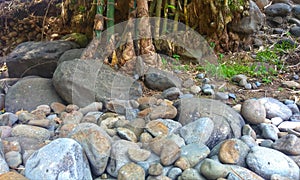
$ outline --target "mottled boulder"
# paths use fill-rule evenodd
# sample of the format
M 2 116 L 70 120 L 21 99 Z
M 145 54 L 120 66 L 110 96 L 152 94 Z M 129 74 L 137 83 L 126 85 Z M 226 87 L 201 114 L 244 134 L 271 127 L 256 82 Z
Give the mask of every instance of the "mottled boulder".
M 76 140 L 81 145 L 85 152 L 89 161 L 93 174 L 98 176 L 102 174 L 104 172 L 109 159 L 111 149 L 111 145 L 112 141 L 108 134 L 107 134 L 105 130 L 95 124 L 91 123 L 82 123 L 78 125 L 77 125 L 73 131 L 69 134 L 69 137 Z
M 205 144 L 211 148 L 223 140 L 235 137 L 236 138 L 241 137 L 241 130 L 244 124 L 245 124 L 244 120 L 241 115 L 231 108 L 225 104 L 219 101 L 210 99 L 194 98 L 188 98 L 186 99 L 182 99 L 175 104 L 178 110 L 178 113 L 176 118 L 183 126 L 198 119 L 202 117 L 209 117 L 213 121 L 214 127 L 213 131 L 212 131 L 211 135 Z
M 17 78 L 31 75 L 35 75 L 47 78 L 51 78 L 57 66 L 57 62 L 61 55 L 66 51 L 70 49 L 77 48 L 78 46 L 77 44 L 69 41 L 49 41 L 45 42 L 24 42 L 19 45 L 7 56 L 6 61 L 9 71 L 9 77 L 15 77 Z
M 71 179 L 76 179 L 91 180 L 92 178 L 88 162 L 86 158 L 83 150 L 79 143 L 74 140 L 66 138 L 62 138 L 55 140 L 50 143 L 37 151 L 30 156 L 25 165 L 25 176 L 29 179 L 41 179 L 41 177 L 47 177 L 47 179 L 56 179 L 60 180 Z
M 42 78 L 38 77 L 34 77 L 32 78 L 25 78 L 19 81 L 14 85 L 10 88 L 6 96 L 5 107 L 7 112 L 15 112 L 22 109 L 24 110 L 31 111 L 35 109 L 38 105 L 49 105 L 53 102 L 59 102 L 63 103 L 63 101 L 56 92 L 52 84 L 52 80 L 50 79 Z
M 71 49 L 64 52 L 60 57 L 57 63 L 59 64 L 65 61 L 69 61 L 80 58 L 82 54 L 85 49 L 83 48 L 79 49 Z
M 141 85 L 132 78 L 116 72 L 111 68 L 98 60 L 83 60 L 77 59 L 75 60 L 62 62 L 57 68 L 53 76 L 53 83 L 56 90 L 61 97 L 66 101 L 71 104 L 72 103 L 77 105 L 81 107 L 87 106 L 93 102 L 106 101 L 110 99 L 118 99 L 123 100 L 136 99 L 142 95 L 142 90 Z

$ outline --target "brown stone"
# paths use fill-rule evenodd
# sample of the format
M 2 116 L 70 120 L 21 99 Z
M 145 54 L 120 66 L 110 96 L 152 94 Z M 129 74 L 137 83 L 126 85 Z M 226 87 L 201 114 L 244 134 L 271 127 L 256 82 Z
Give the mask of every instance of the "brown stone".
M 135 134 L 130 130 L 126 128 L 120 127 L 116 129 L 117 132 L 120 138 L 121 137 L 123 139 L 133 142 L 137 142 L 137 138 Z
M 161 163 L 165 166 L 167 166 L 173 164 L 180 156 L 180 152 L 181 152 L 180 148 L 175 142 L 171 140 L 168 140 L 163 144 L 160 156 Z
M 128 155 L 131 160 L 135 162 L 145 161 L 150 157 L 151 153 L 150 151 L 144 149 L 130 148 L 128 150 Z
M 50 126 L 50 121 L 47 119 L 43 119 L 39 120 L 31 120 L 28 122 L 28 126 L 29 125 L 37 126 L 47 128 Z
M 17 141 L 10 141 L 2 140 L 2 144 L 4 149 L 4 153 L 6 153 L 10 151 L 14 151 L 21 152 L 21 147 L 19 142 Z
M 286 154 L 291 155 L 295 155 L 293 156 L 300 155 L 300 140 L 296 135 L 292 134 L 287 134 L 289 135 L 284 136 L 281 138 L 275 141 L 272 145 L 273 148 Z
M 138 113 L 138 117 L 142 118 L 147 116 L 147 115 L 151 113 L 152 109 L 151 111 L 151 108 L 147 108 L 139 112 Z
M 165 144 L 167 140 L 165 136 L 158 136 L 154 138 L 149 141 L 149 144 L 150 148 L 155 154 L 160 155 L 162 150 L 163 145 Z
M 62 126 L 61 127 L 59 131 L 59 136 L 60 138 L 64 138 L 68 136 L 68 134 L 78 125 L 76 124 L 65 124 Z
M 159 105 L 161 106 L 158 106 L 150 109 L 152 110 L 150 114 L 150 119 L 154 120 L 157 119 L 161 118 L 166 119 L 172 119 L 176 117 L 177 113 L 177 109 L 173 106 L 169 105 L 165 106 L 163 105 Z
M 144 169 L 140 166 L 136 164 L 131 162 L 121 167 L 118 172 L 118 175 L 117 179 L 119 180 L 123 180 L 140 179 L 145 179 L 145 173 Z
M 8 172 L 0 175 L 0 180 L 28 180 L 27 178 L 20 174 L 14 171 L 10 171 L 12 172 Z
M 238 161 L 240 157 L 240 153 L 239 152 L 240 150 L 236 148 L 237 143 L 233 140 L 226 140 L 221 144 L 219 152 L 219 158 L 221 162 L 231 164 L 236 164 Z
M 190 168 L 189 160 L 188 159 L 184 157 L 180 157 L 175 163 L 175 167 L 176 166 L 183 170 L 183 171 L 189 168 Z
M 141 105 L 147 105 L 151 106 L 156 104 L 157 103 L 157 99 L 155 97 L 151 96 L 146 96 L 148 97 L 141 97 L 137 99 L 137 102 Z
M 59 114 L 60 114 L 60 113 L 65 111 L 66 107 L 64 104 L 58 102 L 54 102 L 50 105 L 51 109 L 55 112 L 53 113 Z
M 151 134 L 156 137 L 157 136 L 164 135 L 168 135 L 168 127 L 161 122 L 156 120 L 154 120 L 147 123 L 146 128 L 147 131 Z

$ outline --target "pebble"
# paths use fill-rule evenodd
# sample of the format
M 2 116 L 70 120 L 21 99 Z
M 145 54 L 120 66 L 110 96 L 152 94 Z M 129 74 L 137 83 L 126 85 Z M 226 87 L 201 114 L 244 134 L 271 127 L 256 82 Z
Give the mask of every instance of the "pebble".
M 160 158 L 162 165 L 167 166 L 173 164 L 180 156 L 180 151 L 181 151 L 179 146 L 173 141 L 172 140 L 168 140 L 163 144 L 161 149 Z
M 0 115 L 0 125 L 3 126 L 8 126 L 12 127 L 17 121 L 18 120 L 18 116 L 14 114 L 9 112 L 5 112 L 5 113 Z
M 131 162 L 126 164 L 119 169 L 118 176 L 117 175 L 118 180 L 123 180 L 140 179 L 145 179 L 145 172 L 143 168 L 138 165 L 134 163 Z
M 20 165 L 22 164 L 22 157 L 20 153 L 21 152 L 15 151 L 10 151 L 6 153 L 5 154 L 5 159 L 7 163 L 10 168 L 15 169 Z
M 271 119 L 272 125 L 273 123 L 276 127 L 277 126 L 283 122 L 283 119 L 279 117 L 275 117 Z
M 229 169 L 224 165 L 214 160 L 206 158 L 202 163 L 200 169 L 201 174 L 202 174 L 208 179 L 213 179 L 224 178 L 228 175 L 229 171 Z
M 272 146 L 275 149 L 284 153 L 288 155 L 292 155 L 297 156 L 295 155 L 300 155 L 300 140 L 296 135 L 292 134 L 288 134 L 288 135 L 282 137 L 274 142 Z
M 136 162 L 145 161 L 150 157 L 151 153 L 150 151 L 144 149 L 134 148 L 129 148 L 128 151 L 128 156 L 132 161 Z
M 151 164 L 148 170 L 148 172 L 150 175 L 157 176 L 162 174 L 163 170 L 163 166 L 159 163 L 153 163 L 155 164 Z
M 80 112 L 76 110 L 72 110 L 72 111 L 68 113 L 66 112 L 61 113 L 61 117 L 60 117 L 64 124 L 79 124 L 81 121 L 83 117 L 83 114 Z
M 290 121 L 295 122 L 300 122 L 300 113 L 298 112 L 294 114 L 290 117 Z
M 235 100 L 236 99 L 236 95 L 232 93 L 228 93 L 229 98 L 231 98 Z
M 20 174 L 14 171 L 10 171 L 12 172 L 2 173 L 0 176 L 0 180 L 28 180 L 27 178 Z
M 49 140 L 50 136 L 50 131 L 49 131 L 46 129 L 39 127 L 28 125 L 23 125 L 21 124 L 14 127 L 13 128 L 11 134 L 13 136 L 19 137 L 23 137 L 34 138 L 41 141 Z
M 293 26 L 295 27 L 291 27 L 289 31 L 291 34 L 292 35 L 296 37 L 300 37 L 300 27 L 298 26 Z
M 206 145 L 199 143 L 193 143 L 191 144 L 186 145 L 182 147 L 181 148 L 181 153 L 180 157 L 182 158 L 183 157 L 186 159 L 189 164 L 189 167 L 193 167 L 195 166 L 201 161 L 207 157 L 210 152 L 210 150 Z
M 182 174 L 182 170 L 180 168 L 176 167 L 172 167 L 168 172 L 167 176 L 172 179 L 177 179 L 178 176 Z
M 247 83 L 244 85 L 245 89 L 250 90 L 252 89 L 252 87 L 251 83 Z M 241 86 L 242 86 L 242 85 L 241 84 Z
M 169 88 L 163 91 L 162 93 L 162 97 L 165 99 L 173 100 L 177 99 L 181 94 L 182 96 L 182 93 L 179 88 L 175 87 L 170 87 L 172 88 Z
M 225 100 L 229 99 L 229 95 L 227 93 L 221 92 L 216 92 L 215 97 L 215 99 L 220 100 Z
M 202 89 L 198 86 L 194 85 L 190 87 L 190 90 L 192 94 L 198 94 L 201 90 Z
M 266 15 L 275 17 L 276 16 L 286 16 L 290 13 L 292 9 L 290 5 L 283 3 L 275 3 L 277 4 L 273 4 L 267 7 L 265 10 Z
M 284 104 L 278 100 L 273 98 L 268 97 L 266 98 L 260 98 L 259 100 L 264 106 L 266 110 L 266 116 L 269 120 L 270 119 L 274 117 L 280 117 L 285 121 L 289 119 L 292 115 L 292 111 Z
M 258 146 L 253 146 L 255 147 L 252 147 L 249 153 L 246 158 L 246 161 L 248 166 L 251 170 L 264 178 L 269 179 L 270 179 L 273 174 L 278 174 L 282 176 L 288 177 L 292 179 L 299 179 L 299 168 L 295 162 L 287 156 L 280 152 L 272 149 Z M 280 162 L 280 165 L 278 165 L 278 162 Z
M 166 126 L 161 122 L 157 120 L 153 120 L 146 124 L 146 127 L 145 127 L 148 132 L 155 137 L 157 136 L 164 135 L 168 135 L 169 131 L 168 133 L 168 127 Z
M 85 115 L 90 112 L 94 112 L 101 111 L 103 107 L 103 104 L 100 102 L 94 102 L 84 107 L 79 109 L 79 113 L 80 112 L 84 115 Z
M 189 98 L 193 98 L 195 96 L 192 94 L 182 94 L 184 95 L 180 95 L 179 98 L 180 99 Z
M 53 104 L 52 102 L 50 106 L 51 108 L 54 112 L 54 113 L 59 114 L 62 112 L 64 112 L 66 110 L 66 106 L 64 104 L 57 102 L 53 102 Z
M 300 127 L 300 122 L 293 122 L 289 121 L 285 121 L 281 123 L 278 127 L 279 130 L 283 131 L 287 131 L 289 129 L 293 129 L 299 127 Z
M 161 106 L 157 106 L 153 108 L 151 108 L 151 111 L 149 115 L 150 119 L 153 120 L 161 118 L 164 119 L 171 119 L 175 118 L 175 117 L 177 114 L 177 110 L 174 106 L 170 105 L 164 106 L 166 105 L 159 105 Z
M 208 78 L 204 78 L 202 81 L 202 83 L 207 84 L 211 82 L 212 81 Z
M 213 89 L 207 88 L 208 89 L 204 89 L 202 90 L 204 94 L 209 95 L 214 95 L 215 93 Z
M 293 79 L 295 80 L 299 80 L 299 75 L 293 75 Z
M 253 99 L 248 99 L 242 104 L 241 113 L 241 114 L 245 119 L 248 123 L 253 124 L 257 124 L 262 123 L 265 121 L 266 115 L 266 111 L 263 105 L 260 101 Z
M 202 79 L 206 76 L 205 75 L 204 73 L 200 73 L 196 75 L 197 78 Z
M 293 104 L 295 103 L 291 104 L 287 104 L 287 106 L 292 112 L 292 114 L 295 114 L 300 112 L 298 107 L 297 104 Z
M 282 86 L 290 88 L 290 89 L 294 89 L 295 88 L 300 89 L 300 84 L 298 82 L 292 81 L 282 81 Z
M 276 140 L 278 139 L 278 135 L 277 135 L 279 132 L 278 128 L 275 125 L 271 124 L 261 123 L 260 126 L 259 126 L 262 132 L 262 137 L 266 139 Z
M 193 179 L 197 180 L 195 179 L 200 180 L 205 180 L 205 178 L 200 175 L 198 171 L 198 170 L 191 168 L 184 170 L 181 175 L 180 179 L 183 180 L 191 180 Z
M 137 138 L 135 134 L 130 130 L 126 128 L 124 128 L 120 127 L 116 129 L 117 132 L 120 138 L 133 142 L 137 142 Z

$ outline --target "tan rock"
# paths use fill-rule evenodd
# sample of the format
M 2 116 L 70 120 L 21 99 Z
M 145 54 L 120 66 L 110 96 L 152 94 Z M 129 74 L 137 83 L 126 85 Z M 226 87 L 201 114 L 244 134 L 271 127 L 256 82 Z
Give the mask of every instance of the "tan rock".
M 157 136 L 164 135 L 168 135 L 168 127 L 163 124 L 162 122 L 155 120 L 153 120 L 146 124 L 146 130 L 151 134 L 156 137 Z
M 177 159 L 176 163 L 175 161 L 175 166 L 176 166 L 183 170 L 183 171 L 191 167 L 190 166 L 188 159 L 184 157 L 179 157 L 181 158 Z
M 180 156 L 180 152 L 181 152 L 180 148 L 175 142 L 171 140 L 168 140 L 163 144 L 160 156 L 161 163 L 165 166 L 167 166 L 173 164 Z
M 16 172 L 12 171 L 10 172 L 8 172 L 0 175 L 0 180 L 28 180 L 27 178 L 20 174 Z
M 58 102 L 54 102 L 50 105 L 51 109 L 55 112 L 53 113 L 59 114 L 65 111 L 66 107 L 64 104 Z
M 145 179 L 145 173 L 144 169 L 140 166 L 136 164 L 131 162 L 132 163 L 128 163 L 120 168 L 118 172 L 118 176 L 117 179 L 120 180 L 124 180 L 141 179 Z

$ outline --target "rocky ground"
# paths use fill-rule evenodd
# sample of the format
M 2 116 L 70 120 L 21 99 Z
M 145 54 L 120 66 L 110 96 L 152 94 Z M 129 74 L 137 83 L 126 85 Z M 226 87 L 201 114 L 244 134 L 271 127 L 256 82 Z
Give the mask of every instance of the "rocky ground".
M 216 77 L 207 70 L 199 69 L 194 63 L 186 68 L 177 68 L 166 63 L 163 69 L 150 68 L 143 72 L 143 66 L 136 67 L 141 77 L 134 77 L 119 73 L 99 60 L 85 60 L 79 59 L 84 51 L 78 44 L 68 41 L 52 41 L 48 42 L 24 42 L 5 58 L 7 63 L 9 78 L 1 79 L 1 107 L 3 111 L 0 117 L 1 140 L 0 161 L 0 179 L 56 179 L 221 179 L 292 179 L 300 179 L 300 137 L 299 70 L 298 45 L 294 46 L 292 50 L 281 49 L 280 60 L 285 62 L 285 69 L 275 75 L 271 75 L 271 82 L 264 83 L 261 76 L 251 76 L 245 73 L 229 77 Z M 255 1 L 259 7 L 263 6 L 267 24 L 252 39 L 252 43 L 243 45 L 243 52 L 225 54 L 221 61 L 238 61 L 242 63 L 254 63 L 258 54 L 258 50 L 262 51 L 282 41 L 298 44 L 300 24 L 298 19 L 300 7 L 297 2 L 281 1 Z M 273 62 L 267 61 L 265 65 L 274 66 Z M 185 63 L 181 62 L 180 67 L 186 67 Z

